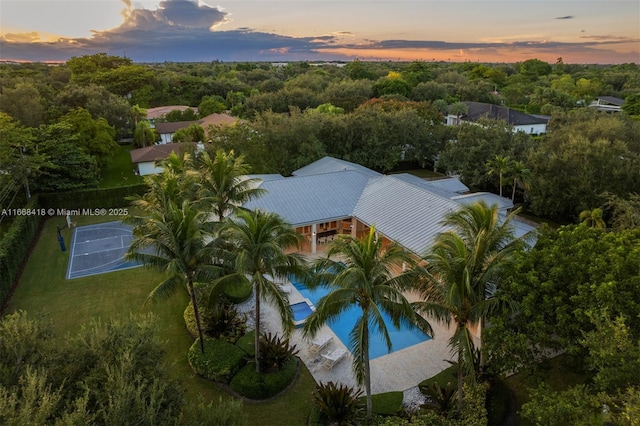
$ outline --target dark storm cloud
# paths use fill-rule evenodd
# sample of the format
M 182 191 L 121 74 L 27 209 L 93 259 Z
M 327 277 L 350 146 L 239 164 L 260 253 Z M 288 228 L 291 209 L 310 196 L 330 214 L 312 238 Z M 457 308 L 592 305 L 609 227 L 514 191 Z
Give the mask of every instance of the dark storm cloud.
M 560 20 L 565 20 L 574 19 L 575 17 L 571 15 L 567 15 L 567 16 L 556 17 L 555 19 Z

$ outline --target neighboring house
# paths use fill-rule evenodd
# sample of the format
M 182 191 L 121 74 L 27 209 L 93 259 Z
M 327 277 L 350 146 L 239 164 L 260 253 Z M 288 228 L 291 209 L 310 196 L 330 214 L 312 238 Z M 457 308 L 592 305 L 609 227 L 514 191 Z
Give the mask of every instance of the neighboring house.
M 482 199 L 489 205 L 498 204 L 504 216 L 513 205 L 509 199 L 488 193 L 465 194 L 469 189 L 455 177 L 430 181 L 408 174 L 383 175 L 359 165 L 329 157 L 325 157 L 294 172 L 292 177 L 271 177 L 261 183 L 260 187 L 266 190 L 264 195 L 245 204 L 244 207 L 278 213 L 301 234 L 306 238 L 305 250 L 315 253 L 319 245 L 331 239 L 337 234 L 350 234 L 361 238 L 373 225 L 379 234 L 388 240 L 395 241 L 418 256 L 423 254 L 431 245 L 438 234 L 446 229 L 440 222 L 446 214 L 459 208 L 463 204 Z M 519 237 L 532 230 L 532 226 L 517 222 L 516 233 Z
M 199 112 L 197 108 L 188 106 L 180 105 L 173 105 L 171 106 L 165 106 L 150 108 L 147 109 L 147 119 L 152 122 L 156 121 L 155 120 L 164 116 L 170 112 L 175 110 L 184 111 L 188 109 L 192 109 L 195 113 Z
M 171 143 L 173 135 L 177 130 L 189 127 L 191 125 L 195 124 L 200 125 L 204 130 L 211 125 L 216 126 L 223 126 L 232 125 L 240 120 L 236 117 L 226 114 L 213 113 L 199 120 L 195 121 L 164 122 L 155 123 L 155 127 L 156 131 L 160 136 L 162 144 Z
M 520 131 L 528 134 L 535 135 L 546 133 L 546 127 L 550 119 L 548 116 L 534 115 L 528 114 L 502 106 L 485 103 L 468 101 L 463 104 L 466 104 L 469 112 L 458 117 L 450 114 L 446 116 L 446 124 L 453 125 L 469 122 L 474 123 L 483 118 L 487 118 L 497 120 L 501 120 L 512 126 L 515 131 Z
M 611 96 L 602 96 L 596 98 L 596 100 L 591 103 L 589 107 L 595 108 L 599 111 L 611 113 L 617 113 L 622 111 L 622 107 L 625 101 L 626 100 Z
M 199 145 L 188 143 L 170 143 L 168 144 L 163 144 L 153 145 L 148 147 L 136 149 L 130 151 L 130 157 L 137 175 L 143 176 L 162 172 L 163 169 L 157 165 L 157 162 L 168 158 L 172 152 L 180 153 L 185 150 L 191 149 L 195 146 L 199 149 L 205 149 L 201 142 Z
M 173 134 L 178 130 L 187 128 L 193 124 L 198 124 L 198 121 L 179 121 L 177 122 L 160 122 L 155 124 L 155 130 L 159 135 L 161 139 L 160 144 L 165 144 L 172 143 Z

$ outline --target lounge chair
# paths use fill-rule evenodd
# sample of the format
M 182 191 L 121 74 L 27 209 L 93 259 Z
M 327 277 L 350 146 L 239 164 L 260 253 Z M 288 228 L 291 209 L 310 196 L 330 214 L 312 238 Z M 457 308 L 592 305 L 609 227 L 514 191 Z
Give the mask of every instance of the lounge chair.
M 322 334 L 314 339 L 310 342 L 309 351 L 312 353 L 317 354 L 322 350 L 332 341 L 333 337 L 329 334 Z
M 286 294 L 290 294 L 291 293 L 291 289 L 289 285 L 283 284 L 277 284 L 278 288 L 284 293 Z
M 322 364 L 324 368 L 328 369 L 332 369 L 341 359 L 345 357 L 348 351 L 344 348 L 340 347 L 329 353 L 321 355 L 322 359 Z

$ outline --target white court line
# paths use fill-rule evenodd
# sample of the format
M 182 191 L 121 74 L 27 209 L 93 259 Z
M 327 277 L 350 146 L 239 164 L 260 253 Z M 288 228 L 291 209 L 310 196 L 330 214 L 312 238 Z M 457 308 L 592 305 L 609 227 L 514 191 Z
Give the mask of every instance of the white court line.
M 73 268 L 73 261 L 75 250 L 77 230 L 78 229 L 74 228 L 73 236 L 73 240 L 71 248 L 71 253 L 70 262 L 67 273 L 67 279 L 70 279 L 71 272 Z

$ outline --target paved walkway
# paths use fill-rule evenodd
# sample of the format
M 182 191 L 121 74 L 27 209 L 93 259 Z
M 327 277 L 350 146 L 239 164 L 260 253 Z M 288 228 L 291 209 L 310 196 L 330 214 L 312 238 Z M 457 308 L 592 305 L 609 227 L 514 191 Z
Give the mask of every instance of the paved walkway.
M 371 365 L 371 385 L 373 394 L 394 391 L 405 391 L 415 387 L 422 381 L 435 375 L 451 365 L 445 361 L 452 358 L 448 345 L 448 341 L 453 332 L 453 327 L 448 328 L 435 322 L 431 321 L 434 332 L 433 338 L 429 340 L 372 360 Z M 331 381 L 357 387 L 355 378 L 352 371 L 352 361 L 350 354 L 337 363 L 332 369 L 328 370 L 321 365 L 319 354 L 314 354 L 309 351 L 310 344 L 308 340 L 303 337 L 300 329 L 296 329 L 293 333 L 290 340 L 291 344 L 295 344 L 299 350 L 298 354 L 318 383 Z M 264 326 L 263 331 L 282 333 L 282 329 L 278 313 L 267 303 L 261 303 L 261 319 Z M 333 336 L 333 340 L 321 353 L 326 353 L 340 346 L 345 347 L 337 336 L 325 324 L 318 334 L 329 334 Z M 288 282 L 284 287 L 288 289 L 291 304 L 300 302 L 305 298 Z M 410 294 L 409 301 L 413 299 Z

